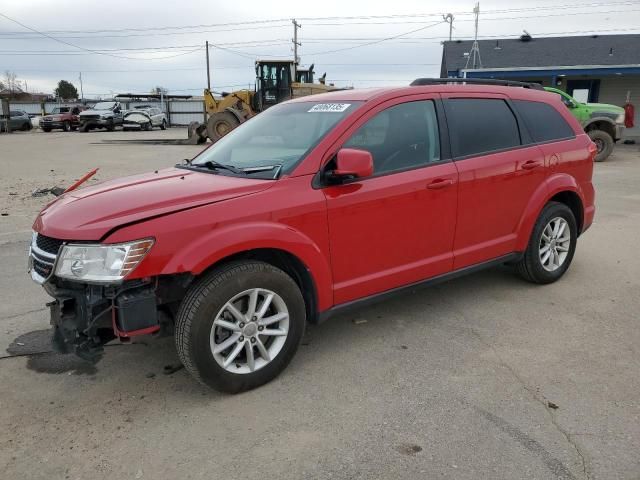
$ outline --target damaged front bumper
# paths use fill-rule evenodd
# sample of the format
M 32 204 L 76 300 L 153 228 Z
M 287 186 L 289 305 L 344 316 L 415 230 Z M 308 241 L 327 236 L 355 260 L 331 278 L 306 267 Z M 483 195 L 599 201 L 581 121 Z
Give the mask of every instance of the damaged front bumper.
M 95 362 L 101 358 L 104 344 L 116 338 L 126 340 L 133 336 L 158 332 L 161 327 L 155 287 L 148 282 L 136 281 L 127 282 L 117 286 L 104 286 L 70 282 L 55 282 L 49 281 L 42 285 L 55 300 L 49 303 L 51 324 L 53 328 L 53 345 L 55 350 L 62 353 L 74 353 L 83 358 Z

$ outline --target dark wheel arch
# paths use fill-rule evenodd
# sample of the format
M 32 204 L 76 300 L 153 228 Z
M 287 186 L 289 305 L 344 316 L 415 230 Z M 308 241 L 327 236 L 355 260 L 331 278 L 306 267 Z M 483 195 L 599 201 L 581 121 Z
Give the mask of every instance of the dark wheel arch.
M 317 304 L 317 287 L 308 267 L 296 256 L 284 250 L 267 248 L 243 251 L 222 259 L 210 266 L 198 276 L 202 277 L 212 270 L 230 262 L 241 260 L 250 260 L 261 261 L 269 264 L 287 273 L 295 282 L 301 290 L 306 306 L 306 317 L 308 322 L 313 323 L 318 323 L 319 319 L 319 314 Z
M 578 235 L 582 233 L 584 221 L 584 209 L 582 201 L 579 195 L 572 191 L 565 191 L 555 194 L 551 199 L 550 197 L 549 202 L 553 201 L 567 205 L 571 210 L 575 218 L 577 226 Z

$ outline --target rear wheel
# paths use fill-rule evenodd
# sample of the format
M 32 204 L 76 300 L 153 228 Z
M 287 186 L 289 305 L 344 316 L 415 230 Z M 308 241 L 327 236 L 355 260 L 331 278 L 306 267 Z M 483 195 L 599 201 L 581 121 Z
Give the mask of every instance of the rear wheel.
M 30 122 L 25 122 L 23 126 L 22 125 L 22 130 L 25 131 L 30 131 L 32 128 L 32 126 Z
M 69 122 L 68 121 L 64 121 L 66 122 L 63 122 L 63 131 L 67 132 L 71 131 L 71 126 Z
M 303 334 L 306 320 L 305 305 L 301 292 L 297 285 L 285 272 L 269 264 L 255 261 L 241 261 L 227 264 L 213 271 L 192 287 L 180 306 L 176 322 L 176 344 L 178 353 L 186 369 L 202 383 L 220 391 L 234 393 L 255 388 L 273 379 L 287 366 L 297 349 Z
M 115 127 L 113 119 L 109 119 L 107 122 L 106 127 L 105 127 L 107 131 L 114 131 Z
M 51 132 L 51 128 L 49 127 L 43 127 L 43 131 L 49 133 L 47 132 Z
M 577 227 L 576 220 L 571 209 L 567 205 L 556 202 L 549 202 L 542 211 L 534 227 L 529 243 L 521 259 L 516 265 L 517 271 L 525 280 L 535 283 L 544 284 L 551 283 L 559 279 L 569 267 L 575 252 L 577 240 Z
M 599 162 L 605 161 L 611 154 L 613 150 L 614 146 L 614 142 L 612 137 L 607 132 L 600 130 L 592 130 L 587 133 L 591 139 L 596 145 L 597 149 L 597 153 L 594 161 Z
M 161 124 L 160 127 L 161 130 L 166 130 L 167 126 L 166 120 L 163 119 Z
M 225 135 L 238 126 L 240 122 L 238 120 L 232 113 L 225 111 L 212 114 L 209 118 L 207 124 L 207 132 L 209 137 L 212 142 L 216 142 Z

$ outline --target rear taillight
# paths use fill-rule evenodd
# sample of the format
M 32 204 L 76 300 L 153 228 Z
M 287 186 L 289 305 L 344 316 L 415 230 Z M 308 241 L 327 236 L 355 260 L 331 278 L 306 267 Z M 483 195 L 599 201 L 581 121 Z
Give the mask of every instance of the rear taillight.
M 590 158 L 593 162 L 594 161 L 597 154 L 597 147 L 595 143 L 594 142 L 590 142 L 588 147 L 588 151 L 590 155 Z

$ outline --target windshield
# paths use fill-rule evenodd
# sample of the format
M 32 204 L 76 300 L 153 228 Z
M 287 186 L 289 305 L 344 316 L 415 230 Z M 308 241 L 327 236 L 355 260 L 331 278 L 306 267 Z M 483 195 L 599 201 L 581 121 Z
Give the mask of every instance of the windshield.
M 116 102 L 100 102 L 95 104 L 92 108 L 92 109 L 97 110 L 110 110 L 114 107 L 115 103 Z
M 51 113 L 54 114 L 65 113 L 69 112 L 69 107 L 55 107 L 52 111 Z
M 255 178 L 275 178 L 282 172 L 290 172 L 319 141 L 342 119 L 363 103 L 352 101 L 348 103 L 329 103 L 311 102 L 282 104 L 270 108 L 228 134 L 212 146 L 204 151 L 191 162 L 192 166 L 202 166 L 218 164 L 232 168 L 232 170 L 217 169 L 216 173 L 227 174 L 241 174 L 250 175 Z M 244 171 L 236 173 L 232 171 L 237 169 Z

